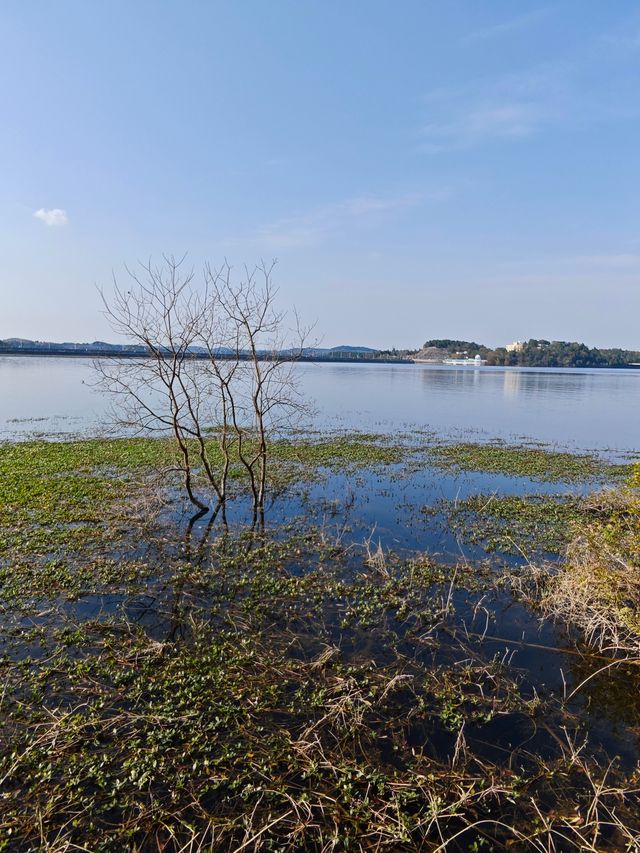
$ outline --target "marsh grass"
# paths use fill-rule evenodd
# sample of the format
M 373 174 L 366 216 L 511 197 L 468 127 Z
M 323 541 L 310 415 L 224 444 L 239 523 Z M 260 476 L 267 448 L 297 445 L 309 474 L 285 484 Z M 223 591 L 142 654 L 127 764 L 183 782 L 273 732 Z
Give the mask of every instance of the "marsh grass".
M 594 495 L 586 500 L 601 511 L 595 520 L 577 522 L 571 526 L 572 536 L 561 570 L 546 579 L 541 596 L 542 607 L 550 615 L 578 627 L 583 633 L 588 643 L 600 649 L 633 655 L 640 659 L 640 466 L 636 465 L 635 471 L 626 488 Z

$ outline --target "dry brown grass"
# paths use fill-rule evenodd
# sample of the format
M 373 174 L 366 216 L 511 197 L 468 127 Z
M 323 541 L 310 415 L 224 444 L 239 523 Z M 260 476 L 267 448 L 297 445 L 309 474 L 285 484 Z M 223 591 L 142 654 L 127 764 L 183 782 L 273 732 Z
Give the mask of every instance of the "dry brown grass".
M 640 465 L 631 483 L 623 489 L 599 493 L 589 499 L 596 511 L 596 520 L 582 526 L 576 526 L 575 535 L 568 548 L 565 562 L 560 572 L 548 577 L 541 598 L 545 612 L 578 628 L 583 634 L 587 642 L 601 651 L 616 651 L 640 658 Z

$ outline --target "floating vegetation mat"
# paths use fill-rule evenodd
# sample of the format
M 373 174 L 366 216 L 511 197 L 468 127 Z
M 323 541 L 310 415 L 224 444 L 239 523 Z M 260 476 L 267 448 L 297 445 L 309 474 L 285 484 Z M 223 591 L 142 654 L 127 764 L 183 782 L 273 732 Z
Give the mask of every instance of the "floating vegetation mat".
M 564 494 L 503 495 L 497 494 L 477 494 L 461 501 L 445 502 L 440 508 L 447 514 L 448 523 L 468 541 L 481 543 L 486 552 L 498 551 L 508 554 L 517 554 L 530 556 L 534 554 L 562 555 L 580 527 L 589 524 L 607 524 L 617 515 L 620 503 L 615 493 L 604 492 L 584 495 Z M 424 512 L 433 512 L 434 508 L 426 507 Z
M 481 471 L 513 477 L 525 477 L 544 482 L 576 482 L 588 479 L 608 479 L 627 476 L 631 473 L 631 466 L 627 464 L 615 464 L 594 454 L 571 453 L 539 445 L 509 445 L 501 441 L 483 443 L 469 443 L 437 444 L 429 451 L 434 463 L 442 467 L 452 467 L 468 471 Z

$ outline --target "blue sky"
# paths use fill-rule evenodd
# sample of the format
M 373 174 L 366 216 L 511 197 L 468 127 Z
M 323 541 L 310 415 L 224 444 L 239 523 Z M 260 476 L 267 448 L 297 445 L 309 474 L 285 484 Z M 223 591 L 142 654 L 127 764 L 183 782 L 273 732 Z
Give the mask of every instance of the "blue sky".
M 133 0 L 4 0 L 0 14 L 0 165 L 0 337 L 83 340 L 110 337 L 95 288 L 138 259 L 186 251 L 195 267 L 227 258 L 235 266 L 276 257 L 281 300 L 313 322 L 325 345 L 417 346 L 430 337 L 472 338 L 495 346 L 517 338 L 579 339 L 592 345 L 640 347 L 640 6 L 631 0 L 556 0 L 546 3 L 463 0 L 321 0 Z

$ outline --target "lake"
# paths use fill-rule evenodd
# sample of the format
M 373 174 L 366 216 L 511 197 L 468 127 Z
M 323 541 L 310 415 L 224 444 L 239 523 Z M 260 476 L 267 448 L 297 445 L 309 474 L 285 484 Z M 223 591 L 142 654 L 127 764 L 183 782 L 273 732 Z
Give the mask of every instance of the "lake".
M 387 433 L 416 428 L 457 435 L 474 434 L 478 439 L 497 437 L 513 440 L 525 437 L 585 449 L 636 450 L 640 423 L 640 370 L 501 368 L 480 368 L 437 365 L 351 364 L 298 364 L 302 388 L 317 408 L 311 426 L 324 429 L 355 429 Z M 111 401 L 93 388 L 92 360 L 67 358 L 0 357 L 0 439 L 22 439 L 39 435 L 58 437 L 102 433 L 112 425 Z

